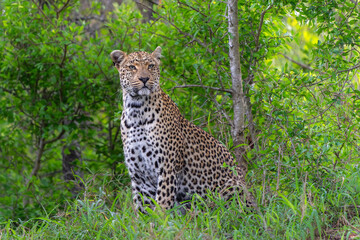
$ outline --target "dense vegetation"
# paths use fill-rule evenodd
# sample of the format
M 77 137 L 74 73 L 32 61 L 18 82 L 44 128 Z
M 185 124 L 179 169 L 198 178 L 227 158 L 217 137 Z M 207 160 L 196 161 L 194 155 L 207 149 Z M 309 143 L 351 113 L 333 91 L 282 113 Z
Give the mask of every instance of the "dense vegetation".
M 133 1 L 108 6 L 110 1 L 21 1 L 1 0 L 0 24 L 0 238 L 131 239 L 135 238 L 176 239 L 248 238 L 255 239 L 354 239 L 360 237 L 360 86 L 358 70 L 360 66 L 360 7 L 357 0 L 341 1 L 239 1 L 239 34 L 241 71 L 246 109 L 246 125 L 242 133 L 246 142 L 235 147 L 231 133 L 233 114 L 232 87 L 229 65 L 227 3 L 222 1 L 170 0 L 154 6 L 150 17 L 137 9 Z M 159 45 L 163 50 L 161 86 L 177 104 L 185 117 L 217 137 L 231 150 L 241 147 L 245 152 L 248 169 L 247 179 L 259 205 L 259 211 L 246 211 L 236 197 L 227 210 L 222 201 L 211 195 L 206 205 L 202 199 L 193 198 L 194 204 L 184 217 L 175 211 L 166 213 L 148 211 L 149 215 L 136 215 L 133 209 L 119 131 L 122 104 L 117 72 L 113 68 L 109 55 L 112 50 L 119 49 L 129 52 L 140 50 L 152 51 Z

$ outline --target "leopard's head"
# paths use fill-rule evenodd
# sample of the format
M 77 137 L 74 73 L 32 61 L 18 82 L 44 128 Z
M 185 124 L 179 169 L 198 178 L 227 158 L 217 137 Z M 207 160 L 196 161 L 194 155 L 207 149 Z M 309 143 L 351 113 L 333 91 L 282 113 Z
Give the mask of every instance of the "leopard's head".
M 118 50 L 114 50 L 110 55 L 112 60 L 120 75 L 120 83 L 123 90 L 124 91 L 132 96 L 145 96 L 149 95 L 153 92 L 157 91 L 159 87 L 160 69 L 159 69 L 161 53 L 161 48 L 157 47 L 154 52 L 150 53 L 144 52 L 135 52 L 128 54 L 122 51 Z

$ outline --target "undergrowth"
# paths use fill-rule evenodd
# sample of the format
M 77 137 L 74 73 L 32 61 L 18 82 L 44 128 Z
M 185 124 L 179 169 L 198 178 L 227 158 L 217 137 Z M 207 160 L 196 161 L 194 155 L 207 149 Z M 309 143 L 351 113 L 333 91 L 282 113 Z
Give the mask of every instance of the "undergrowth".
M 15 220 L 9 220 L 1 223 L 0 239 L 360 239 L 360 190 L 360 174 L 355 168 L 353 174 L 338 181 L 325 181 L 327 185 L 305 179 L 293 185 L 293 190 L 289 186 L 287 191 L 273 191 L 270 184 L 263 190 L 260 184 L 251 189 L 257 198 L 259 209 L 245 209 L 240 198 L 235 197 L 231 202 L 227 203 L 210 193 L 205 201 L 195 195 L 185 215 L 180 214 L 179 206 L 172 210 L 165 212 L 148 210 L 148 214 L 144 215 L 136 212 L 133 205 L 130 190 L 126 187 L 116 192 L 106 192 L 109 187 L 105 182 L 102 186 L 87 186 L 86 191 L 77 199 L 61 204 L 50 212 L 44 213 L 44 217 L 33 218 L 27 221 Z

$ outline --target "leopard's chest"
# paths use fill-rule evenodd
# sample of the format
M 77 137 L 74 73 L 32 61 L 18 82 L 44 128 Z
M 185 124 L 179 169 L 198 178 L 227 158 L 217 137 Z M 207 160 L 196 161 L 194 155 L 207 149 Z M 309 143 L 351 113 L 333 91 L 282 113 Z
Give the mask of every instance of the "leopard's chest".
M 129 170 L 130 175 L 132 179 L 140 184 L 148 184 L 156 186 L 160 170 L 159 161 L 160 163 L 161 156 L 158 144 L 156 144 L 156 131 L 159 117 L 157 113 L 150 108 L 145 102 L 144 104 L 133 105 L 129 108 L 124 108 L 122 119 L 122 134 L 127 137 L 123 141 L 126 164 Z

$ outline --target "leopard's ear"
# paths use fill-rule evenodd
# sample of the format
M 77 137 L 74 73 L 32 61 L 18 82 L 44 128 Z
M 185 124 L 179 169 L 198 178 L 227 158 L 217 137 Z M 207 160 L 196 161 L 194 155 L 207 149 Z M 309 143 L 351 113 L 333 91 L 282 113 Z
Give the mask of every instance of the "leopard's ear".
M 161 52 L 162 50 L 160 46 L 158 46 L 151 55 L 160 63 L 160 58 L 162 57 Z
M 111 52 L 110 56 L 114 64 L 117 68 L 120 66 L 121 62 L 123 62 L 127 55 L 125 52 L 119 50 L 115 50 Z

